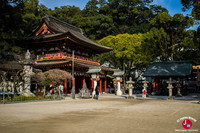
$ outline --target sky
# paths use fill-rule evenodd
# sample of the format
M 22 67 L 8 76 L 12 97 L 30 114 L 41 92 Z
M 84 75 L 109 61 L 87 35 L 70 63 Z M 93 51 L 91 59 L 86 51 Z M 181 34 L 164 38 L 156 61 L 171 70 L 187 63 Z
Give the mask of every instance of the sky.
M 64 6 L 69 5 L 73 6 L 74 5 L 78 7 L 80 7 L 80 9 L 84 9 L 84 8 L 86 4 L 89 0 L 39 0 L 41 4 L 43 4 L 47 7 L 53 9 L 56 7 Z M 181 7 L 182 9 L 182 6 L 180 2 L 182 0 L 154 0 L 153 4 L 161 5 L 162 6 L 169 10 L 169 14 L 172 15 L 174 15 L 176 13 L 183 13 L 184 15 L 189 14 L 189 10 L 188 12 L 182 12 Z
M 89 0 L 39 0 L 40 4 L 42 4 L 49 8 L 54 9 L 56 7 L 71 5 L 70 6 L 76 5 L 75 6 L 80 8 L 81 10 L 84 9 L 85 6 Z M 181 13 L 185 15 L 189 15 L 191 11 L 191 10 L 184 12 L 182 10 L 181 0 L 154 0 L 154 2 L 152 4 L 160 5 L 168 10 L 170 15 L 172 16 L 177 13 Z M 197 29 L 197 25 L 196 25 L 191 28 L 192 29 Z

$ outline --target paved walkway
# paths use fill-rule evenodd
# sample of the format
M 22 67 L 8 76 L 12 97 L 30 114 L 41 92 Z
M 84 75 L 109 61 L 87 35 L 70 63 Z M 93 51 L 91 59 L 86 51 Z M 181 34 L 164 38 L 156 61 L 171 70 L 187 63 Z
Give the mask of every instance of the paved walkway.
M 197 95 L 199 94 L 189 94 L 189 95 L 181 97 L 175 97 L 174 95 L 173 99 L 176 100 L 200 100 L 200 96 Z M 101 94 L 100 97 L 104 97 L 119 98 L 127 98 L 128 96 L 128 94 L 120 96 L 116 96 L 115 94 Z M 145 99 L 163 99 L 167 100 L 168 98 L 168 96 L 154 96 L 150 95 Z M 135 98 L 138 99 L 143 99 L 142 94 L 135 94 L 137 95 L 132 94 L 137 97 Z

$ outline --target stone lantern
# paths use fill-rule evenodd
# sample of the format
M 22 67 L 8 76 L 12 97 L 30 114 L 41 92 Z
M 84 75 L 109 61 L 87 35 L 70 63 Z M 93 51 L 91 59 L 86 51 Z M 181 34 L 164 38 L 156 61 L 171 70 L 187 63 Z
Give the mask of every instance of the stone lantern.
M 148 85 L 149 82 L 145 80 L 146 81 L 141 82 L 143 83 L 143 88 L 146 89 L 147 89 Z
M 97 81 L 101 80 L 100 79 L 100 75 L 99 74 L 101 71 L 101 67 L 89 67 L 89 69 L 87 73 L 91 74 L 91 80 L 93 81 L 94 89 L 93 87 L 92 98 L 93 98 L 96 93 L 95 90 L 97 86 Z
M 181 84 L 180 79 L 179 77 L 177 83 L 176 81 L 177 92 L 176 97 L 182 97 L 182 95 L 180 91 L 181 91 Z
M 134 87 L 133 84 L 136 82 L 132 81 L 132 76 L 131 78 L 130 76 L 129 81 L 126 82 L 129 90 L 129 94 L 128 99 L 131 99 L 136 97 L 132 97 L 132 91 Z
M 172 84 L 175 83 L 171 80 L 173 79 L 170 77 L 169 80 L 168 82 L 167 80 L 168 86 L 167 88 L 169 89 L 169 95 L 168 99 L 173 99 L 172 89 L 174 88 Z
M 31 76 L 35 75 L 34 74 L 32 70 L 32 65 L 35 64 L 33 60 L 31 59 L 31 55 L 28 49 L 27 52 L 25 54 L 25 59 L 20 61 L 20 65 L 21 63 L 24 67 L 23 71 L 24 83 L 24 93 L 23 91 L 22 95 L 29 96 L 33 96 L 34 94 L 30 91 L 31 87 Z
M 117 89 L 116 95 L 121 96 L 122 94 L 120 83 L 120 82 L 124 81 L 122 79 L 123 74 L 124 76 L 124 71 L 123 71 L 117 70 L 119 71 L 114 71 L 113 77 L 116 77 Z
M 143 83 L 143 91 L 144 93 L 144 90 L 147 94 L 147 90 L 148 84 L 149 82 L 145 80 L 141 83 Z M 143 93 L 143 95 L 144 98 L 146 98 L 146 94 Z

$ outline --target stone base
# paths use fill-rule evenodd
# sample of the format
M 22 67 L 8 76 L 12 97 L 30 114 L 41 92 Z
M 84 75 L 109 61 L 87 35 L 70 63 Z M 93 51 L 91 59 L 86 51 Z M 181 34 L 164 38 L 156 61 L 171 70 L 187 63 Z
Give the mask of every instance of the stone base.
M 96 94 L 96 91 L 93 91 L 92 94 L 92 98 L 94 98 Z
M 180 94 L 176 94 L 176 97 L 182 97 L 182 95 Z
M 29 90 L 28 89 L 24 90 L 24 91 L 21 95 L 28 97 L 32 96 L 36 96 Z
M 169 96 L 168 98 L 169 100 L 173 100 L 175 98 L 173 96 Z
M 156 94 L 156 92 L 152 92 L 151 95 L 155 96 Z
M 117 90 L 116 94 L 117 96 L 121 96 L 122 95 L 122 91 L 121 90 Z
M 136 96 L 134 95 L 132 96 L 128 96 L 127 99 L 136 99 Z

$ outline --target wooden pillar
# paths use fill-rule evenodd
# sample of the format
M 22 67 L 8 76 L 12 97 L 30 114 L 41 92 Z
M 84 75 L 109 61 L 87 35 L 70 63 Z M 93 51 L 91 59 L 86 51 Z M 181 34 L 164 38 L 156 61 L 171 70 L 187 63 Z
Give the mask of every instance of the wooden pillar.
M 107 79 L 105 77 L 104 86 L 104 91 L 106 94 L 107 84 Z
M 100 79 L 100 93 L 102 93 L 102 79 Z
M 65 78 L 64 89 L 65 89 L 64 93 L 67 94 L 67 78 Z
M 153 91 L 156 91 L 156 82 L 154 80 L 153 85 Z
M 157 81 L 156 84 L 155 89 L 156 87 L 156 91 L 158 91 L 158 86 L 159 80 L 155 80 Z
M 154 77 L 152 81 L 153 83 L 153 92 L 157 91 L 156 90 L 156 79 Z

